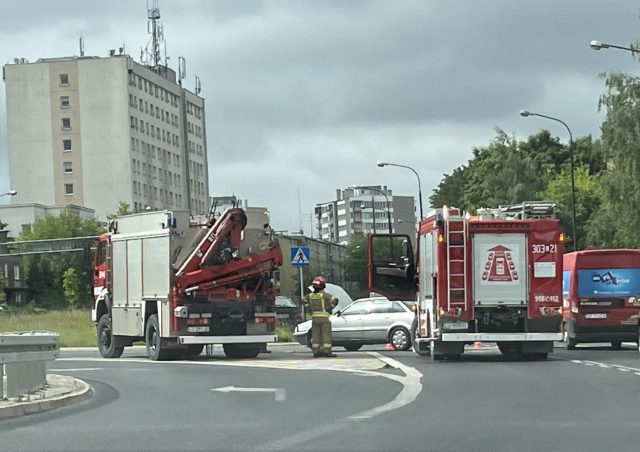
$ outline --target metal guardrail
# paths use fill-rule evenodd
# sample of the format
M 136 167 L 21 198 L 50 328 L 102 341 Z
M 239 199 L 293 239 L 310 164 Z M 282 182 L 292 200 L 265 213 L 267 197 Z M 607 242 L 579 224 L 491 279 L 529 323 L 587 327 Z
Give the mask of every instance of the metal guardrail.
M 59 356 L 59 334 L 47 331 L 32 331 L 28 332 L 13 332 L 0 334 L 0 399 L 20 397 L 43 388 L 46 383 L 46 361 L 53 360 Z M 6 392 L 4 387 L 5 375 L 6 377 Z

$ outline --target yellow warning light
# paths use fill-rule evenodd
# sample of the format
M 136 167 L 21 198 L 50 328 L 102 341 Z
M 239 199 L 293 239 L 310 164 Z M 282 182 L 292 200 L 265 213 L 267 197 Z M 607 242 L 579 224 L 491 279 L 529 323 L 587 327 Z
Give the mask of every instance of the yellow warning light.
M 564 242 L 565 238 L 564 233 L 560 233 L 559 240 L 560 242 Z
M 443 243 L 444 241 L 444 236 L 442 234 L 438 234 L 438 241 L 439 243 Z

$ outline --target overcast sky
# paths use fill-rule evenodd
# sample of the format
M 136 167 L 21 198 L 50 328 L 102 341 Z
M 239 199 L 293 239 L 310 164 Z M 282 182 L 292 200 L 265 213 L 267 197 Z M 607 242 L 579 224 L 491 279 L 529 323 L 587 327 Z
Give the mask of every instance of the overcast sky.
M 426 211 L 429 196 L 445 174 L 469 160 L 472 148 L 488 144 L 498 126 L 521 140 L 545 127 L 564 142 L 569 138 L 560 124 L 538 118 L 520 118 L 521 108 L 563 119 L 576 137 L 591 134 L 598 137 L 602 116 L 596 108 L 605 85 L 598 75 L 608 71 L 639 72 L 640 68 L 628 52 L 616 50 L 591 51 L 590 39 L 626 46 L 638 39 L 639 1 L 551 0 L 521 1 L 349 0 L 159 0 L 170 66 L 176 68 L 178 56 L 186 58 L 187 74 L 184 86 L 193 90 L 195 74 L 200 77 L 206 105 L 210 191 L 215 196 L 235 194 L 255 205 L 270 208 L 274 229 L 309 230 L 314 204 L 334 200 L 336 189 L 357 185 L 387 185 L 397 195 L 417 196 L 416 176 L 402 168 L 378 168 L 375 161 L 382 160 L 411 166 L 420 174 Z M 18 56 L 34 61 L 42 57 L 78 55 L 78 36 L 84 37 L 86 55 L 106 56 L 109 49 L 123 46 L 137 62 L 148 41 L 146 0 L 31 1 L 2 3 L 0 62 L 8 63 Z M 0 193 L 9 190 L 6 136 L 5 91 L 0 89 Z

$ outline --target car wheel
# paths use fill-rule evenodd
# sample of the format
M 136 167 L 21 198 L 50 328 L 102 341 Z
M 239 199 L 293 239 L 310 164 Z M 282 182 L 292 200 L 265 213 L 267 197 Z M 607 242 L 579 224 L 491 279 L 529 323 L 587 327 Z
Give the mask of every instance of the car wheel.
M 362 348 L 363 344 L 347 344 L 349 345 L 344 345 L 344 348 L 348 351 L 356 351 Z
M 410 332 L 406 328 L 402 327 L 396 327 L 391 330 L 389 337 L 389 341 L 394 349 L 395 350 L 403 351 L 408 350 L 411 346 Z
M 306 343 L 307 347 L 311 348 L 312 346 L 312 334 L 311 330 L 307 333 L 306 338 Z

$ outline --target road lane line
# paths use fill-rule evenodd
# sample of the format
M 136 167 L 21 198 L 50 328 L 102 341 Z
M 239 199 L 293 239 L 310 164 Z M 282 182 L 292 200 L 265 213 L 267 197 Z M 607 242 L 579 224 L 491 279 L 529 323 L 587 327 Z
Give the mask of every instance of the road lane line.
M 368 352 L 368 354 L 377 358 L 389 365 L 402 371 L 405 375 L 404 377 L 392 374 L 386 374 L 379 372 L 375 373 L 398 382 L 402 384 L 403 388 L 393 401 L 383 405 L 352 415 L 347 418 L 351 420 L 366 419 L 400 408 L 413 402 L 422 390 L 422 385 L 421 380 L 422 374 L 414 368 L 405 365 L 391 358 L 384 356 L 377 352 Z M 366 371 L 369 374 L 374 372 Z

